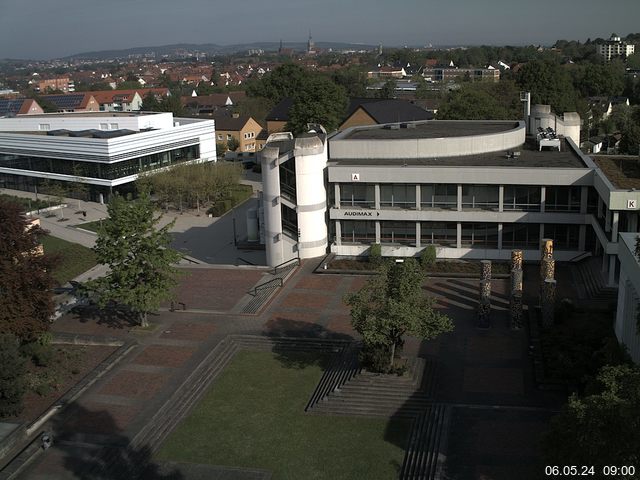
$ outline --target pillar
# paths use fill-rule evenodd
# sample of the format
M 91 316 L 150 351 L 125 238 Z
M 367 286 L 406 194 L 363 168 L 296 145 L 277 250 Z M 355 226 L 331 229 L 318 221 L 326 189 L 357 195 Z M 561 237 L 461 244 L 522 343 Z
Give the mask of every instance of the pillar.
M 611 225 L 612 236 L 611 241 L 613 242 L 617 242 L 618 240 L 617 236 L 618 238 L 619 216 L 619 212 L 615 210 L 612 214 Z
M 522 269 L 523 261 L 523 251 L 518 249 L 514 250 L 512 250 L 511 255 L 511 270 L 518 269 Z
M 376 210 L 380 210 L 380 200 L 381 196 L 380 191 L 380 185 L 375 183 L 374 188 L 374 205 Z M 379 237 L 378 235 L 378 239 L 377 243 L 379 243 Z
M 461 248 L 461 243 L 462 229 L 462 225 L 459 221 L 457 224 L 457 231 L 456 248 Z
M 504 224 L 500 223 L 498 225 L 498 250 L 502 250 L 503 248 L 503 225 Z
M 463 188 L 461 184 L 458 184 L 457 187 L 457 210 L 458 212 L 462 211 L 462 192 Z
M 336 245 L 340 246 L 341 244 L 341 221 L 337 220 L 335 222 L 335 233 L 336 237 L 335 239 Z
M 549 238 L 543 238 L 541 242 L 541 257 L 542 259 L 547 258 L 552 258 L 553 256 L 553 240 Z
M 504 185 L 500 185 L 499 188 L 499 206 L 498 210 L 499 212 L 503 212 L 504 210 Z
M 516 292 L 522 292 L 523 288 L 523 271 L 520 267 L 515 269 L 511 270 L 511 284 L 510 284 L 512 295 Z
M 541 199 L 540 206 L 540 212 L 544 213 L 545 212 L 546 204 L 546 188 L 545 186 L 541 186 L 540 199 Z
M 416 192 L 415 191 L 416 205 L 416 210 L 421 210 L 421 188 L 420 184 L 416 184 L 415 188 Z
M 483 260 L 480 262 L 481 268 L 481 280 L 491 280 L 492 266 L 492 262 L 489 260 Z
M 334 186 L 335 206 L 335 208 L 340 209 L 340 185 L 339 183 L 335 183 Z
M 490 328 L 490 320 L 491 306 L 490 302 L 491 288 L 491 280 L 483 280 L 479 282 L 479 293 L 480 297 L 478 306 L 477 319 L 477 327 L 482 328 Z
M 421 238 L 420 234 L 421 234 L 420 222 L 416 222 L 415 224 L 416 248 L 420 248 L 421 246 Z

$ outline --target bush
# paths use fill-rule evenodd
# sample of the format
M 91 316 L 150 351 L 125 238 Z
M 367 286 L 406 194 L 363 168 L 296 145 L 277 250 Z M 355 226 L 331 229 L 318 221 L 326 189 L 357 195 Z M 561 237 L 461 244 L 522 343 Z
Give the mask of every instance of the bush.
M 360 353 L 360 361 L 364 367 L 373 372 L 386 373 L 389 368 L 389 348 L 383 344 L 372 345 L 374 344 L 365 344 Z
M 25 360 L 20 352 L 18 339 L 12 335 L 5 334 L 0 336 L 0 418 L 16 415 L 22 411 L 22 399 L 26 390 L 25 375 Z
M 34 364 L 39 367 L 45 367 L 49 366 L 53 359 L 53 352 L 51 348 L 48 344 L 44 344 L 36 341 L 24 345 L 22 348 L 23 354 L 31 359 Z
M 382 263 L 382 252 L 381 245 L 379 244 L 372 244 L 369 250 L 369 262 L 375 266 L 376 267 L 381 265 Z
M 215 217 L 219 217 L 228 211 L 233 207 L 233 202 L 229 198 L 224 200 L 220 201 L 215 204 L 207 210 L 207 213 L 212 215 Z
M 420 263 L 423 268 L 427 268 L 431 266 L 435 263 L 437 257 L 437 253 L 435 245 L 429 245 L 424 249 L 423 249 L 420 255 Z

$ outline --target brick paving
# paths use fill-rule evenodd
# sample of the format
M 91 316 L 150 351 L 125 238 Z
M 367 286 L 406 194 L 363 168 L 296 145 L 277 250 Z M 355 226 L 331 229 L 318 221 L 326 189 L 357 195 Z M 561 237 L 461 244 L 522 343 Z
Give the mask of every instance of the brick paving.
M 311 263 L 306 263 L 296 272 L 258 316 L 215 313 L 163 312 L 150 318 L 157 327 L 144 332 L 121 320 L 94 316 L 67 315 L 54 324 L 54 331 L 132 338 L 140 344 L 125 360 L 87 391 L 77 404 L 59 416 L 58 423 L 68 431 L 120 435 L 120 439 L 132 439 L 139 430 L 170 397 L 198 364 L 229 333 L 241 333 L 350 339 L 355 336 L 350 325 L 349 309 L 342 302 L 343 296 L 362 287 L 369 277 L 342 275 L 313 275 Z M 507 280 L 494 280 L 493 289 L 495 306 L 492 329 L 480 332 L 475 327 L 475 311 L 478 296 L 477 280 L 437 279 L 427 281 L 424 292 L 438 297 L 437 305 L 454 319 L 457 330 L 428 343 L 407 337 L 404 351 L 406 355 L 420 354 L 437 358 L 441 365 L 440 378 L 442 384 L 437 393 L 437 401 L 460 404 L 479 402 L 486 405 L 549 405 L 549 398 L 533 392 L 525 332 L 509 332 L 505 312 Z M 262 278 L 263 271 L 218 268 L 194 269 L 181 280 L 178 300 L 187 303 L 188 308 L 229 312 L 252 286 Z M 538 431 L 542 421 L 538 418 L 528 424 L 526 416 L 512 415 L 489 417 L 488 424 L 482 423 L 483 416 L 456 406 L 460 411 L 450 431 L 454 434 L 468 427 L 474 436 L 466 444 L 453 443 L 452 458 L 473 448 L 477 441 L 490 443 L 490 422 L 509 418 L 499 426 L 500 446 L 510 438 L 525 435 L 527 428 Z M 56 446 L 38 460 L 30 471 L 34 475 L 23 478 L 48 479 L 45 472 L 66 471 L 60 464 L 73 456 L 75 444 Z M 465 472 L 498 471 L 504 467 L 507 457 L 498 455 L 495 448 L 490 448 L 486 455 L 494 455 L 485 470 L 483 459 L 475 456 L 460 463 Z M 76 478 L 70 473 L 55 478 Z M 521 457 L 530 461 L 528 449 Z

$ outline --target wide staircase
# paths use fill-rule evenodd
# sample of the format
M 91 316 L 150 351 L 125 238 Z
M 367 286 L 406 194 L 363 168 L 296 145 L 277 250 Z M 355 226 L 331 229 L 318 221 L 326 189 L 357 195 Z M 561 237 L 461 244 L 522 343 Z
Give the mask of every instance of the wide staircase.
M 574 279 L 581 293 L 582 300 L 586 302 L 588 306 L 598 308 L 608 308 L 617 302 L 617 288 L 607 286 L 606 280 L 601 270 L 601 258 L 588 258 L 570 267 Z
M 263 282 L 253 288 L 249 293 L 251 297 L 248 302 L 243 305 L 240 314 L 257 314 L 263 306 L 267 303 L 276 290 L 282 287 L 287 279 L 299 265 L 299 261 L 296 259 L 286 262 L 281 265 L 274 268 Z

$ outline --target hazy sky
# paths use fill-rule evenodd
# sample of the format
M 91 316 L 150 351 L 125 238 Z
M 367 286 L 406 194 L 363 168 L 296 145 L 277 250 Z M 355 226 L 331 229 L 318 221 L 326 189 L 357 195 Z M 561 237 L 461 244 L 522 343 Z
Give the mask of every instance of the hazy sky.
M 259 41 L 306 41 L 310 29 L 315 41 L 338 41 L 390 45 L 435 45 L 486 44 L 502 45 L 551 44 L 558 39 L 584 40 L 588 38 L 607 37 L 613 32 L 623 35 L 640 31 L 640 0 L 459 0 L 157 0 L 0 0 L 0 58 L 22 58 L 45 59 L 89 51 L 182 43 L 214 43 L 223 45 Z

